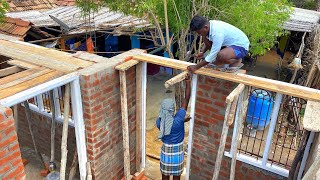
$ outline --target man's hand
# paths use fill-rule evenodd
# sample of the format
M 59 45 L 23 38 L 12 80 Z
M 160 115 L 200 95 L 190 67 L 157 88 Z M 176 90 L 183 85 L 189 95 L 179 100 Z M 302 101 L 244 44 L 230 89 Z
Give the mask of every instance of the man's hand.
M 187 67 L 187 70 L 191 72 L 192 73 L 194 73 L 194 70 L 195 72 L 198 68 L 198 66 L 196 65 L 191 65 Z
M 203 59 L 204 58 L 204 54 L 205 53 L 201 52 L 199 53 L 195 56 L 197 60 L 198 59 L 199 61 L 199 59 Z

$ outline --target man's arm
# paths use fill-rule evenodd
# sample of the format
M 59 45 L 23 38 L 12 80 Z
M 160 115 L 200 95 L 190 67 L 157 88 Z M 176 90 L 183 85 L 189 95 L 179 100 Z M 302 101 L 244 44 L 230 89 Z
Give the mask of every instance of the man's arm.
M 185 80 L 186 84 L 185 97 L 182 102 L 182 108 L 187 111 L 188 105 L 190 99 L 191 89 L 191 81 L 189 75 L 190 77 L 189 73 Z

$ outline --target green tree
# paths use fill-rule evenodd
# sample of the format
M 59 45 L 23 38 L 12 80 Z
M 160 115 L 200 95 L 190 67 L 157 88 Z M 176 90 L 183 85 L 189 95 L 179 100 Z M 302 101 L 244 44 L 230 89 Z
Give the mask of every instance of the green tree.
M 198 14 L 206 16 L 210 19 L 217 19 L 222 20 L 234 25 L 244 31 L 249 37 L 251 44 L 250 51 L 252 55 L 261 55 L 265 53 L 267 49 L 271 47 L 275 44 L 277 36 L 280 36 L 286 32 L 282 29 L 282 25 L 288 18 L 292 10 L 290 2 L 287 0 L 262 0 L 258 1 L 250 0 L 194 0 L 190 1 L 182 0 L 167 0 L 167 5 L 168 23 L 170 28 L 170 32 L 174 33 L 173 41 L 178 42 L 180 48 L 179 59 L 184 59 L 184 55 L 186 51 L 186 36 L 188 35 L 189 25 L 191 19 L 193 15 Z M 93 3 L 87 0 L 75 0 L 85 13 L 90 9 L 99 7 L 100 6 L 106 6 L 113 10 L 140 17 L 147 16 L 153 23 L 158 24 L 162 27 L 165 27 L 165 20 L 164 1 L 160 0 L 100 0 Z M 162 41 L 163 45 L 168 44 L 163 36 Z M 159 35 L 161 40 L 161 34 L 157 34 Z
M 0 22 L 3 21 L 3 20 L 5 16 L 5 12 L 6 14 L 7 10 L 9 10 L 9 6 L 7 2 L 4 0 L 0 0 Z

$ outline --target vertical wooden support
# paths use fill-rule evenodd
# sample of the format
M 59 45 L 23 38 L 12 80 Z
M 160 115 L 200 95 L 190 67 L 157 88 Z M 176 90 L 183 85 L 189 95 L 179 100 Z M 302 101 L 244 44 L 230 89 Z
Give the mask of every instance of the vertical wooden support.
M 139 172 L 141 171 L 141 158 L 142 142 L 141 144 L 142 136 L 142 63 L 138 63 L 136 66 L 136 171 Z
M 43 102 L 42 94 L 36 96 L 37 106 L 38 107 L 40 111 L 44 111 L 44 107 Z
M 266 166 L 269 153 L 272 141 L 272 139 L 273 135 L 277 120 L 279 111 L 280 109 L 282 98 L 283 95 L 281 93 L 277 93 L 276 96 L 273 110 L 271 116 L 271 121 L 269 127 L 268 133 L 267 136 L 266 143 L 263 156 L 262 162 L 262 166 Z
M 191 157 L 193 141 L 193 129 L 194 125 L 195 109 L 196 97 L 197 87 L 198 75 L 194 74 L 193 73 L 192 82 L 191 97 L 191 101 L 190 118 L 191 116 L 189 127 L 188 147 L 187 163 L 186 172 L 185 180 L 189 180 L 190 173 Z
M 237 153 L 238 141 L 240 134 L 240 132 L 242 132 L 243 125 L 243 120 L 244 112 L 243 107 L 246 107 L 242 104 L 244 104 L 244 95 L 246 91 L 242 91 L 238 99 L 236 114 L 235 121 L 235 129 L 234 134 L 236 134 L 234 138 L 235 138 L 233 144 L 232 142 L 231 152 L 230 150 L 232 157 L 230 175 L 230 180 L 233 180 L 235 176 L 235 172 Z
M 125 180 L 130 180 L 130 161 L 129 142 L 129 137 L 128 120 L 128 116 L 127 97 L 126 78 L 126 72 L 124 71 L 119 71 L 120 75 L 120 88 L 121 100 L 121 104 L 122 124 L 123 139 L 124 155 L 124 174 Z
M 66 50 L 66 48 L 65 39 L 63 38 L 60 39 L 61 49 L 62 51 Z
M 141 100 L 142 108 L 141 112 L 142 116 L 142 149 L 141 154 L 142 158 L 141 168 L 145 168 L 146 164 L 146 100 L 147 82 L 147 63 L 145 62 L 141 62 L 142 64 L 141 76 L 142 78 Z
M 219 147 L 215 163 L 214 173 L 212 179 L 212 180 L 216 180 L 218 179 L 221 163 L 223 156 L 224 151 L 227 137 L 229 127 L 227 125 L 229 114 L 231 106 L 232 103 L 227 103 L 227 107 L 226 109 L 224 121 L 222 131 L 220 140 Z
M 18 105 L 14 105 L 13 108 L 13 112 L 15 113 L 13 113 L 15 125 L 16 130 L 18 133 L 18 129 L 19 125 L 17 124 L 19 124 L 18 117 Z
M 67 147 L 68 129 L 69 118 L 70 106 L 70 84 L 66 84 L 65 87 L 64 107 L 64 117 L 62 134 L 61 153 L 61 161 L 60 174 L 60 178 L 61 180 L 65 180 L 66 170 L 67 154 L 68 152 Z
M 302 175 L 305 169 L 307 158 L 308 160 L 309 153 L 311 146 L 312 143 L 314 139 L 315 133 L 316 132 L 310 132 L 310 135 L 308 140 L 307 143 L 304 153 L 303 158 L 301 162 L 300 168 L 299 169 L 298 178 L 297 178 L 298 180 L 302 179 Z
M 72 113 L 75 126 L 76 142 L 77 146 L 77 150 L 80 175 L 81 180 L 85 180 L 87 171 L 86 169 L 87 157 L 86 142 L 85 133 L 85 129 L 83 116 L 83 112 L 81 94 L 79 79 L 79 77 L 76 78 L 76 79 L 71 82 L 71 93 L 72 109 Z
M 54 162 L 55 160 L 55 131 L 56 111 L 55 106 L 54 93 L 52 89 L 49 93 L 51 109 L 51 115 L 52 113 L 51 122 L 51 153 L 50 162 Z
M 86 168 L 87 166 L 87 176 L 86 180 L 92 180 L 92 175 L 90 162 L 87 162 L 86 166 L 87 164 Z

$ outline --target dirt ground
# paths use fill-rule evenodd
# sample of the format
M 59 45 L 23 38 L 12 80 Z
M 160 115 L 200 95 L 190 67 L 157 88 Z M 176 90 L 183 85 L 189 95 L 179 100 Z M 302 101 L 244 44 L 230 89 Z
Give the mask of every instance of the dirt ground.
M 147 142 L 146 153 L 159 158 L 160 153 L 161 143 L 157 138 L 158 134 L 158 130 L 155 125 L 155 122 L 158 116 L 161 100 L 168 97 L 174 98 L 174 87 L 166 90 L 164 86 L 165 81 L 171 78 L 171 76 L 163 73 L 159 73 L 153 76 L 148 76 L 147 93 L 147 127 L 146 138 Z M 255 64 L 251 66 L 244 64 L 246 65 L 242 68 L 247 70 L 247 74 L 273 79 L 277 79 L 277 75 L 276 71 L 277 65 L 279 61 L 279 57 L 275 51 L 271 51 L 266 55 L 258 58 Z M 44 179 L 39 174 L 42 168 L 35 155 L 34 151 L 29 148 L 22 147 L 22 156 L 30 162 L 25 166 L 27 175 L 27 179 L 38 180 Z M 150 179 L 155 179 L 153 180 L 161 179 L 161 174 L 159 168 L 159 161 L 149 157 L 147 157 L 147 165 L 145 171 L 146 176 Z M 189 124 L 187 123 L 185 127 L 186 132 L 185 141 L 185 148 L 187 143 L 188 135 Z M 285 55 L 284 64 L 287 64 L 288 59 L 291 57 L 289 53 Z M 244 140 L 245 143 L 249 140 Z M 184 179 L 184 174 L 181 178 Z M 186 162 L 186 155 L 185 160 Z

